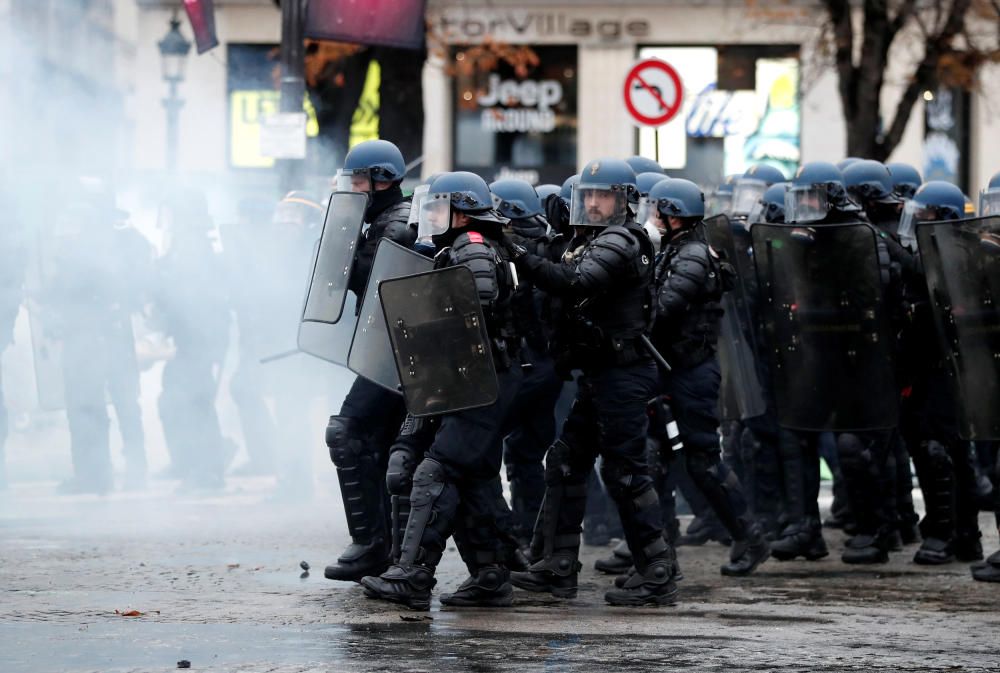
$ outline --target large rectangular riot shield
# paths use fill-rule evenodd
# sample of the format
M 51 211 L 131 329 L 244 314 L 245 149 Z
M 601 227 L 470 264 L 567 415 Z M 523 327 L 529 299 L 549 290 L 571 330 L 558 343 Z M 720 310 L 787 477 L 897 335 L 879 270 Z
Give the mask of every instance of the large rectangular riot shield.
M 408 412 L 415 416 L 435 415 L 490 405 L 497 400 L 498 385 L 482 310 L 471 271 L 463 265 L 380 282 L 379 295 Z
M 347 288 L 353 266 L 356 246 L 360 234 L 367 201 L 367 194 L 354 192 L 334 192 L 330 199 L 320 240 L 319 251 L 315 258 L 301 321 L 335 324 L 341 319 L 347 295 Z
M 883 301 L 882 276 L 878 261 L 875 231 L 867 224 L 818 225 L 810 226 L 754 224 L 751 232 L 769 360 L 780 426 L 793 429 L 815 431 L 859 431 L 894 427 L 897 422 L 898 393 L 894 379 L 890 325 Z
M 382 239 L 378 244 L 348 358 L 348 367 L 357 374 L 377 384 L 395 392 L 399 392 L 400 380 L 392 354 L 392 347 L 378 294 L 381 281 L 425 272 L 433 269 L 433 260 L 386 239 Z
M 733 232 L 734 225 L 745 232 L 742 224 L 731 222 L 727 216 L 720 215 L 704 220 L 707 241 L 724 261 L 730 264 L 737 273 L 733 289 L 723 295 L 721 302 L 724 311 L 720 327 L 719 356 L 722 378 L 720 396 L 723 417 L 727 419 L 737 418 L 746 419 L 762 415 L 766 410 L 766 403 L 758 373 L 747 289 L 737 269 L 738 263 L 746 264 L 747 260 L 737 260 L 740 255 L 748 257 L 747 249 L 739 250 Z
M 956 381 L 960 410 L 960 437 L 971 440 L 1000 440 L 1000 217 L 987 217 L 970 220 L 924 223 L 917 226 L 917 239 L 924 268 L 934 316 Z
M 322 233 L 313 255 L 297 338 L 297 346 L 301 351 L 335 364 L 346 365 L 356 323 L 354 306 L 348 307 L 349 319 L 342 320 L 349 293 L 347 287 L 361 230 L 367 198 L 364 194 L 352 192 L 334 192 L 330 200 Z

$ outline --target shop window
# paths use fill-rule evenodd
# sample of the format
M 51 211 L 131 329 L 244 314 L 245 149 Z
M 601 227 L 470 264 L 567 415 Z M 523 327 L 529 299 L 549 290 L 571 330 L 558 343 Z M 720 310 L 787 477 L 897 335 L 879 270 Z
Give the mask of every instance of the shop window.
M 523 178 L 534 184 L 550 182 L 561 183 L 565 177 L 576 172 L 577 104 L 577 50 L 575 46 L 532 47 L 538 56 L 539 64 L 529 68 L 525 76 L 519 76 L 509 64 L 501 62 L 490 71 L 456 75 L 454 85 L 454 170 L 465 170 L 480 174 L 488 181 L 510 177 Z

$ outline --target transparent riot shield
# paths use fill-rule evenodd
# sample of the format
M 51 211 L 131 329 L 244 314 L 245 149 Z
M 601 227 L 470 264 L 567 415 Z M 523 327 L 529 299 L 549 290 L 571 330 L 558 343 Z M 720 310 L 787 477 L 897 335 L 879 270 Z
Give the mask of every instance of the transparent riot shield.
M 477 292 L 471 271 L 463 266 L 458 266 L 380 282 L 379 295 L 408 412 L 415 416 L 435 415 L 490 405 L 497 400 L 498 388 L 489 341 Z
M 720 367 L 722 372 L 722 385 L 720 396 L 723 418 L 749 419 L 764 414 L 766 410 L 766 403 L 757 368 L 752 324 L 747 291 L 738 272 L 734 288 L 723 295 L 721 302 L 724 311 L 720 327 L 719 350 Z M 747 256 L 747 250 L 739 251 L 734 237 L 733 225 L 744 231 L 742 224 L 731 222 L 727 216 L 719 215 L 705 220 L 705 229 L 708 242 L 721 258 L 736 269 L 739 255 Z
M 359 375 L 394 392 L 399 392 L 400 380 L 392 354 L 392 348 L 378 293 L 380 281 L 417 274 L 433 269 L 433 260 L 384 238 L 378 244 L 350 350 L 347 364 L 350 369 Z
M 330 199 L 320 240 L 319 251 L 315 258 L 301 321 L 336 324 L 342 316 L 347 294 L 347 288 L 353 266 L 355 250 L 361 229 L 367 201 L 366 194 L 353 192 L 334 192 Z
M 978 219 L 920 224 L 917 228 L 917 237 L 933 311 L 957 385 L 960 411 L 960 437 L 971 440 L 1000 440 L 1000 217 L 987 217 Z
M 754 224 L 751 230 L 767 348 L 780 426 L 807 431 L 857 431 L 890 428 L 897 424 L 897 392 L 894 379 L 890 325 L 882 298 L 882 278 L 878 262 L 875 232 L 868 224 L 818 225 L 810 227 L 790 225 Z

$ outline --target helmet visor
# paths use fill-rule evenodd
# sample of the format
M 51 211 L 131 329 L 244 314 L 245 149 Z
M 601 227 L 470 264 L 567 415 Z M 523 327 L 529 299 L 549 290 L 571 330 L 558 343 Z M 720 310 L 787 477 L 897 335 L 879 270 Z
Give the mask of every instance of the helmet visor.
M 710 217 L 721 214 L 728 214 L 732 208 L 733 202 L 733 194 L 726 192 L 716 192 L 709 197 L 706 206 L 706 217 Z
M 921 222 L 935 221 L 941 219 L 940 214 L 937 208 L 912 200 L 905 204 L 897 232 L 900 239 L 911 248 L 915 247 L 916 231 L 917 225 Z
M 425 184 L 417 186 L 414 190 L 412 196 L 410 213 L 408 219 L 408 224 L 412 226 L 419 224 L 419 217 L 421 205 L 426 199 L 428 195 L 430 186 Z
M 636 222 L 645 225 L 651 218 L 652 212 L 652 208 L 648 197 L 644 196 L 639 198 L 636 215 Z
M 603 227 L 624 222 L 627 212 L 627 198 L 624 190 L 607 187 L 599 187 L 574 185 L 572 192 L 572 199 L 570 213 L 570 226 L 582 226 Z
M 417 239 L 424 239 L 443 234 L 450 228 L 451 212 L 451 193 L 436 193 L 427 195 L 422 201 L 419 208 Z
M 765 192 L 767 188 L 767 184 L 763 181 L 746 178 L 739 180 L 734 190 L 732 198 L 731 211 L 733 215 L 737 216 L 748 215 L 753 209 Z
M 980 192 L 979 203 L 979 216 L 986 216 L 1000 214 L 1000 189 L 988 189 Z
M 360 168 L 358 169 L 339 169 L 335 178 L 335 186 L 337 191 L 349 191 L 365 193 L 372 193 L 372 182 L 370 172 L 368 168 Z
M 792 187 L 785 193 L 785 222 L 812 222 L 821 220 L 826 217 L 830 209 L 827 190 L 825 185 L 805 185 L 807 186 Z

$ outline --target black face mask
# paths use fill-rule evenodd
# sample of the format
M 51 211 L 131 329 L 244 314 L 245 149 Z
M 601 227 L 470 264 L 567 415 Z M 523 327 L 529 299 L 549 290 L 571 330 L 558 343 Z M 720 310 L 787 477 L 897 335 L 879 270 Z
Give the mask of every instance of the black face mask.
M 371 191 L 369 198 L 369 202 L 365 214 L 365 221 L 371 222 L 384 212 L 388 208 L 403 200 L 403 196 L 400 185 L 396 184 L 388 189 L 379 191 Z

